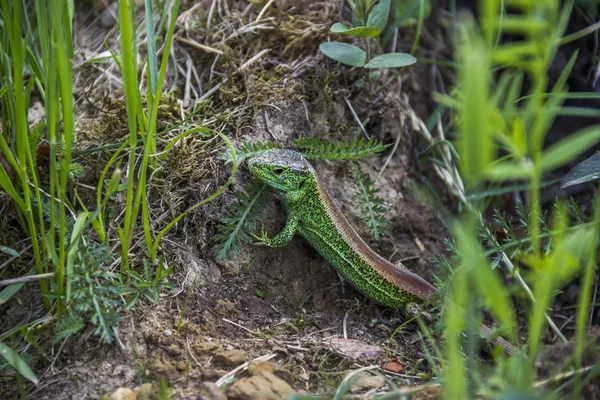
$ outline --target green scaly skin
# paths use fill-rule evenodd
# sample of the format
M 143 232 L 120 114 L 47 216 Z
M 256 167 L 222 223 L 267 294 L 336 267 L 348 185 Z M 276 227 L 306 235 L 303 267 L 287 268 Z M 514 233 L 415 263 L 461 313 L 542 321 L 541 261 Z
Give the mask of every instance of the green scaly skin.
M 263 230 L 261 237 L 254 236 L 259 246 L 278 247 L 286 246 L 297 232 L 303 237 L 337 270 L 342 277 L 370 299 L 387 307 L 399 309 L 410 315 L 422 314 L 419 305 L 432 297 L 436 289 L 423 279 L 400 266 L 394 265 L 372 251 L 362 240 L 337 208 L 321 183 L 315 171 L 305 158 L 298 153 L 290 150 L 270 150 L 249 160 L 249 169 L 258 179 L 270 187 L 282 200 L 287 211 L 287 221 L 284 229 L 275 237 L 269 238 Z

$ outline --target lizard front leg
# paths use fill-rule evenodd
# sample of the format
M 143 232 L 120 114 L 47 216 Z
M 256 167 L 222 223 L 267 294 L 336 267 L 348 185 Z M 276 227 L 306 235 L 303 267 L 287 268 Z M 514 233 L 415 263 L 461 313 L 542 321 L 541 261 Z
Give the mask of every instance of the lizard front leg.
M 293 214 L 289 214 L 286 224 L 283 230 L 278 234 L 270 239 L 262 226 L 261 233 L 261 237 L 253 234 L 252 235 L 256 240 L 253 245 L 261 246 L 265 246 L 275 248 L 283 247 L 289 244 L 292 238 L 296 232 L 298 227 L 299 217 Z

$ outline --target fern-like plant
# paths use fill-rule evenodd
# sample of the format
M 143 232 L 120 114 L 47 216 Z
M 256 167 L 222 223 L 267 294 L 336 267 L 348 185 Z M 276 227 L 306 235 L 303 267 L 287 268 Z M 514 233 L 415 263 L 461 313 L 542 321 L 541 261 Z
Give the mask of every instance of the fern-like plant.
M 383 206 L 384 199 L 378 195 L 380 189 L 375 187 L 375 181 L 371 179 L 368 175 L 362 172 L 355 162 L 351 163 L 354 175 L 354 181 L 359 191 L 353 196 L 358 203 L 362 218 L 366 223 L 370 232 L 376 240 L 380 240 L 387 232 L 387 226 L 391 222 L 384 217 L 386 210 Z
M 355 137 L 348 141 L 343 141 L 333 142 L 317 138 L 302 138 L 294 140 L 292 144 L 305 158 L 313 160 L 356 160 L 377 155 L 390 146 L 382 144 L 380 141 L 372 137 L 365 142 L 364 138 Z
M 110 271 L 109 266 L 112 260 L 107 246 L 97 246 L 90 243 L 86 246 L 81 246 L 80 250 L 77 252 L 70 283 L 72 301 L 68 306 L 69 315 L 58 322 L 54 329 L 53 336 L 54 343 L 77 333 L 86 325 L 85 320 L 89 321 L 95 328 L 94 333 L 107 343 L 111 343 L 113 339 L 113 328 L 117 326 L 120 319 L 118 309 L 124 305 L 123 298 L 126 290 L 118 275 Z
M 246 192 L 241 191 L 237 193 L 238 197 L 238 201 L 232 204 L 229 209 L 229 214 L 222 218 L 218 227 L 214 239 L 217 243 L 214 248 L 217 254 L 216 258 L 219 260 L 229 259 L 232 254 L 237 254 L 241 245 L 250 243 L 251 239 L 248 233 L 256 227 L 258 219 L 261 217 L 268 197 L 268 193 L 265 189 L 265 185 L 260 183 L 255 183 L 246 188 Z

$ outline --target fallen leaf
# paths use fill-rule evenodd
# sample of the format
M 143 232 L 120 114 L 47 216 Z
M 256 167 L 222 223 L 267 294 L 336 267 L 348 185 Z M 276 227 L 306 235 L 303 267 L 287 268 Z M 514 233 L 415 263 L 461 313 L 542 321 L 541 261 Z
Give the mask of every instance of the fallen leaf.
M 385 361 L 381 368 L 387 371 L 395 373 L 399 373 L 403 371 L 404 367 L 401 363 L 391 360 L 393 361 Z
M 366 358 L 368 359 L 380 357 L 384 354 L 384 350 L 380 347 L 368 344 L 358 340 L 339 338 L 330 338 L 327 343 L 332 350 L 342 355 L 355 359 Z

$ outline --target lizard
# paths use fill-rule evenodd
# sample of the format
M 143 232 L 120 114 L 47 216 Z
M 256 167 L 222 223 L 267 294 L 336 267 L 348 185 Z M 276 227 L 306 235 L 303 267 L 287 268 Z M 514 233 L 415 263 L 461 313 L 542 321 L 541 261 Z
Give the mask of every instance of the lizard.
M 272 190 L 280 198 L 287 213 L 286 225 L 281 232 L 273 237 L 269 237 L 263 227 L 260 236 L 252 234 L 255 245 L 276 248 L 283 247 L 290 243 L 296 232 L 305 239 L 337 270 L 341 277 L 370 299 L 381 305 L 398 310 L 409 316 L 428 315 L 423 310 L 423 305 L 430 304 L 434 299 L 437 289 L 423 278 L 411 272 L 403 266 L 394 264 L 372 250 L 358 234 L 336 205 L 319 178 L 315 170 L 305 157 L 293 150 L 272 149 L 248 159 L 248 168 L 254 176 Z M 520 351 L 500 337 L 496 337 L 491 341 L 510 354 Z M 479 333 L 484 337 L 488 337 L 491 331 L 485 324 Z

